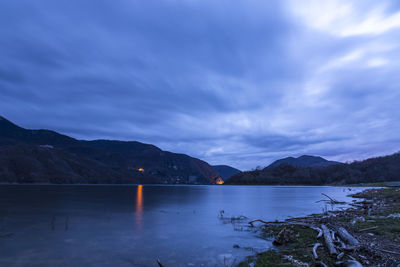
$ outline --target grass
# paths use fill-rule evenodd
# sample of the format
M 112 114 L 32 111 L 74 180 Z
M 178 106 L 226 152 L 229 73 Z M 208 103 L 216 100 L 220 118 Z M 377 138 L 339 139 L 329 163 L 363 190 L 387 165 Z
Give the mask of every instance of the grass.
M 374 190 L 368 190 L 354 195 L 354 197 L 365 198 L 365 199 L 374 200 L 374 202 L 384 199 L 387 204 L 384 209 L 380 210 L 376 213 L 374 217 L 370 218 L 366 218 L 366 221 L 356 223 L 355 227 L 359 230 L 376 226 L 379 228 L 372 230 L 367 232 L 382 236 L 386 236 L 398 242 L 400 241 L 400 219 L 390 218 L 385 218 L 391 214 L 400 214 L 400 188 L 384 188 L 386 189 Z
M 323 242 L 323 240 L 316 240 L 317 232 L 314 230 L 300 226 L 287 226 L 294 232 L 293 237 L 293 241 L 286 245 L 277 247 L 277 249 L 271 249 L 263 253 L 258 254 L 256 258 L 255 267 L 289 266 L 296 266 L 283 257 L 286 256 L 292 255 L 296 260 L 309 263 L 314 261 L 312 253 L 312 248 L 315 243 L 319 242 Z M 270 226 L 263 229 L 263 238 L 271 239 L 276 236 L 285 226 Z M 334 263 L 330 257 L 328 252 L 325 247 L 322 246 L 318 248 L 319 260 L 321 260 L 329 266 L 333 266 Z M 237 266 L 244 267 L 249 266 L 247 262 L 242 262 Z M 253 258 L 249 258 L 248 262 L 253 261 Z
M 375 199 L 392 199 L 394 203 L 395 202 L 400 202 L 400 188 L 396 187 L 392 187 L 394 188 L 390 188 L 378 189 L 380 190 L 374 189 L 368 190 L 352 195 L 352 196 L 356 198 Z
M 386 236 L 397 242 L 400 242 L 400 220 L 398 219 L 386 218 L 380 218 L 378 219 L 374 219 L 373 222 L 368 220 L 364 222 L 359 222 L 355 224 L 355 228 L 359 230 L 363 229 L 377 226 L 379 228 L 371 230 L 367 232 L 382 236 Z
M 366 183 L 352 184 L 338 185 L 338 186 L 355 187 L 386 187 L 391 184 L 400 184 L 400 181 L 390 181 L 388 182 L 384 182 Z

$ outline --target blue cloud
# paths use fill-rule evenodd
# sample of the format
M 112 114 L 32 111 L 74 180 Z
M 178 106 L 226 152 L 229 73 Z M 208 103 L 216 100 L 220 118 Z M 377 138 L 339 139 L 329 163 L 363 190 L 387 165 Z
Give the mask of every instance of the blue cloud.
M 216 164 L 231 164 L 242 169 L 266 165 L 279 157 L 304 154 L 317 154 L 335 160 L 352 160 L 399 151 L 400 140 L 395 134 L 400 131 L 400 113 L 397 107 L 400 98 L 398 57 L 399 53 L 400 21 L 399 5 L 394 1 L 309 1 L 257 1 L 128 1 L 124 0 L 110 1 L 87 0 L 75 2 L 61 0 L 21 1 L 4 0 L 0 4 L 0 23 L 7 26 L 0 29 L 0 113 L 25 127 L 54 129 L 81 139 L 105 138 L 141 141 L 158 145 L 163 149 L 190 154 Z

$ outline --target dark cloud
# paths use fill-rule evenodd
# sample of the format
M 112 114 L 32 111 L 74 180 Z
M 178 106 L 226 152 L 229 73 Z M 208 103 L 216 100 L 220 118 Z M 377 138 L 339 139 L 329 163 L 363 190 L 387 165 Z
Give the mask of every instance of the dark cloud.
M 287 155 L 316 154 L 339 160 L 350 160 L 397 151 L 400 143 L 395 133 L 400 130 L 400 113 L 396 107 L 400 97 L 398 71 L 400 12 L 395 2 L 382 2 L 379 6 L 373 1 L 326 1 L 300 5 L 295 1 L 184 1 L 168 0 L 160 1 L 96 0 L 70 1 L 62 0 L 18 1 L 4 0 L 0 5 L 0 59 L 0 98 L 1 114 L 25 127 L 34 128 L 50 128 L 82 139 L 105 138 L 144 141 L 172 151 L 187 153 L 215 164 L 230 164 L 243 169 L 266 165 L 273 160 Z

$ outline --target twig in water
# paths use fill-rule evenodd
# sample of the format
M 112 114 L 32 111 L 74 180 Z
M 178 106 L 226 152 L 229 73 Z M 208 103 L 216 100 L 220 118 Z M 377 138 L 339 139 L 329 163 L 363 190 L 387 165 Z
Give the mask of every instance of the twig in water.
M 158 262 L 159 267 L 164 267 L 161 263 L 159 259 L 157 259 L 157 264 Z
M 5 233 L 7 234 L 0 235 L 0 238 L 5 238 L 10 237 L 14 235 L 13 233 Z

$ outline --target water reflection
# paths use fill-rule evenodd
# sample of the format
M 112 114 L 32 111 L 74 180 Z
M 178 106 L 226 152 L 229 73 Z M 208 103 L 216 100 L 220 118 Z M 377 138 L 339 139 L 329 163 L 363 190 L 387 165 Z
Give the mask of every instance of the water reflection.
M 233 231 L 242 227 L 238 224 L 225 224 L 217 217 L 220 211 L 224 209 L 226 218 L 244 215 L 252 219 L 260 218 L 267 221 L 282 220 L 290 216 L 302 216 L 322 211 L 323 205 L 317 202 L 323 192 L 340 201 L 351 201 L 341 187 L 233 186 L 177 186 L 129 185 L 93 186 L 87 185 L 77 186 L 35 185 L 0 185 L 0 232 L 15 234 L 9 238 L 0 238 L 0 266 L 16 267 L 21 266 L 65 267 L 86 265 L 103 267 L 116 266 L 157 266 L 155 259 L 159 258 L 165 266 L 183 267 L 192 266 L 231 266 L 232 263 L 269 247 L 272 242 L 261 239 L 254 233 L 246 231 Z M 68 231 L 65 231 L 64 219 L 70 217 Z M 50 231 L 52 216 L 56 216 L 54 223 L 54 231 Z M 352 192 L 357 193 L 361 188 L 352 188 Z M 233 248 L 236 243 L 240 248 Z M 243 222 L 244 230 L 247 223 Z
M 139 185 L 137 186 L 136 201 L 136 210 L 135 214 L 136 218 L 136 222 L 139 227 L 141 227 L 142 223 L 143 215 L 143 185 Z

